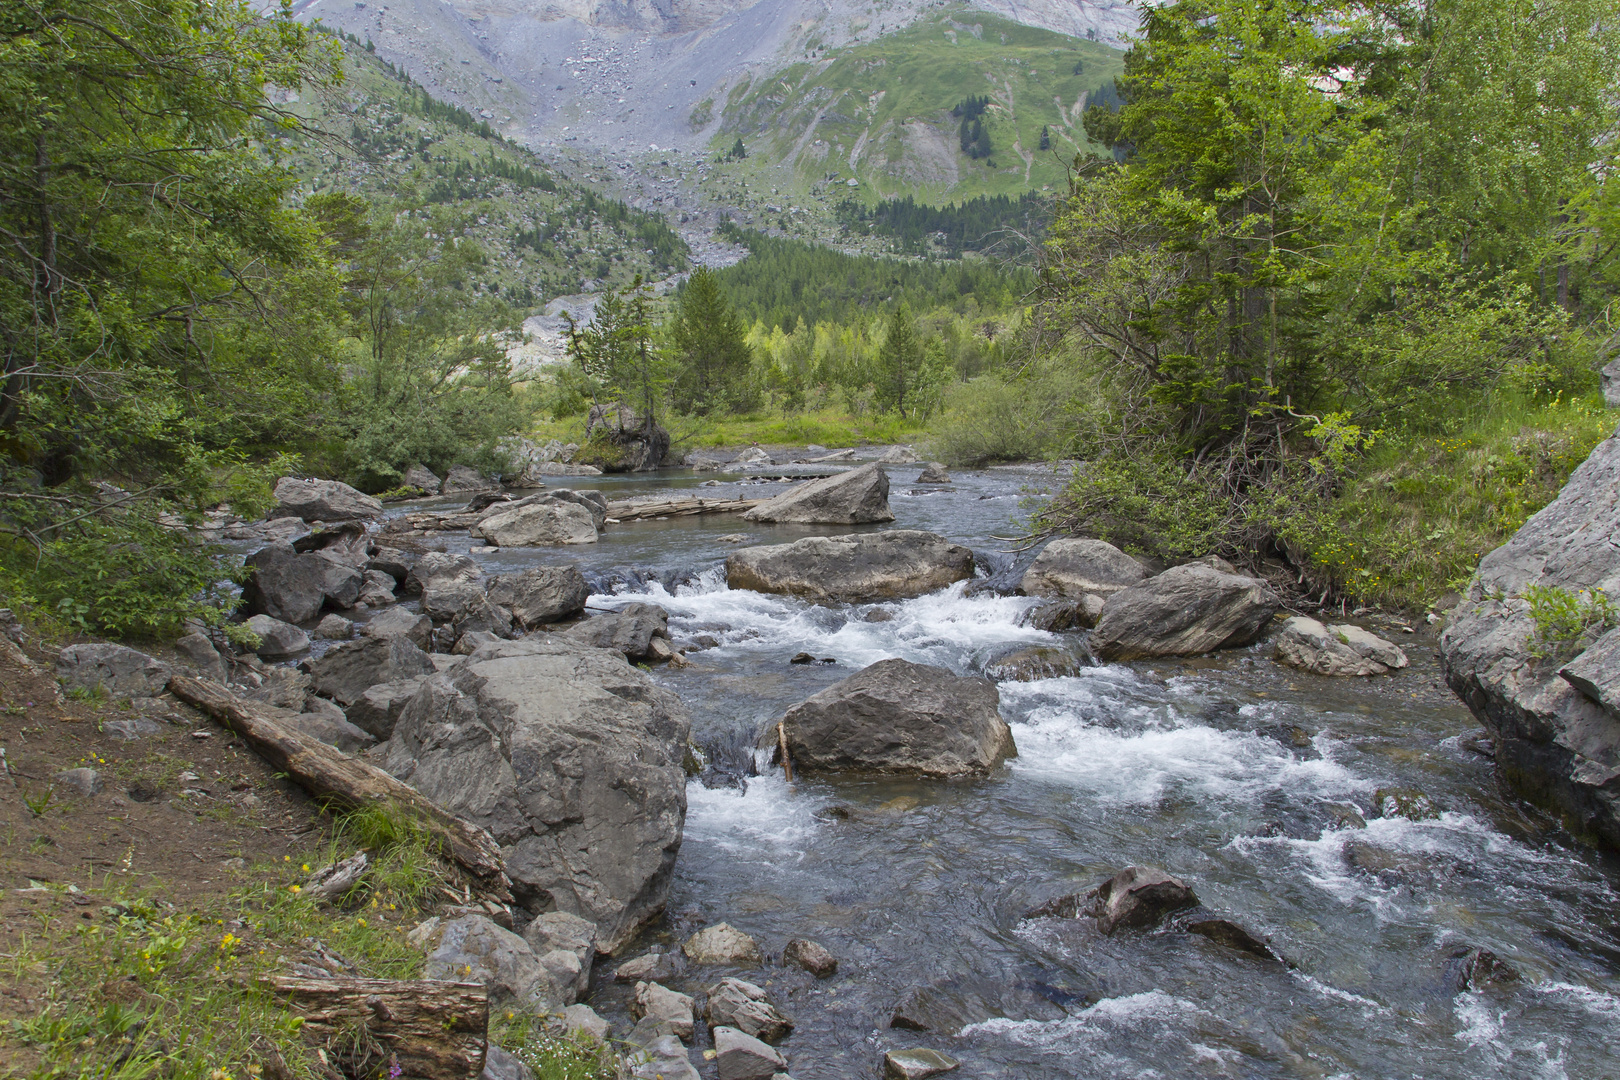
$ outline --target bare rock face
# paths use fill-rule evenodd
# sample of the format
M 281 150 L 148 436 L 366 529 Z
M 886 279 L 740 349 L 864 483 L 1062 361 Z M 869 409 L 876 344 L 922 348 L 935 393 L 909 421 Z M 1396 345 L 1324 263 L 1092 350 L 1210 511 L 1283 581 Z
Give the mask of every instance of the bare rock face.
M 1094 625 L 1107 598 L 1144 580 L 1148 574 L 1138 561 L 1115 547 L 1100 540 L 1079 538 L 1052 540 L 1039 554 L 1025 573 L 1020 583 L 1020 591 L 1027 595 L 1076 602 L 1084 625 Z
M 867 771 L 943 778 L 985 772 L 1003 758 L 1017 754 L 1010 730 L 998 713 L 999 693 L 988 679 L 959 677 L 947 670 L 893 658 L 873 665 L 791 708 L 782 720 L 794 769 L 806 772 Z
M 850 524 L 882 523 L 895 520 L 888 503 L 889 481 L 881 463 L 873 462 L 847 472 L 799 484 L 744 514 L 744 520 L 771 523 Z
M 1177 566 L 1139 584 L 1113 594 L 1105 603 L 1090 642 L 1099 659 L 1128 660 L 1171 655 L 1194 655 L 1250 643 L 1270 620 L 1278 605 L 1277 597 L 1263 580 L 1226 573 L 1202 564 Z
M 683 756 L 691 725 L 676 695 L 660 688 L 615 653 L 566 640 L 561 634 L 484 644 L 460 664 L 426 680 L 398 716 L 390 742 L 381 750 L 383 767 L 447 809 L 490 830 L 502 846 L 516 899 L 532 911 L 561 910 L 597 925 L 597 950 L 613 953 L 662 910 L 679 847 L 686 806 Z
M 729 555 L 726 565 L 730 588 L 801 596 L 807 599 L 857 602 L 917 597 L 973 576 L 973 552 L 934 533 L 910 530 L 893 530 L 884 532 L 808 538 L 790 544 L 741 548 Z
M 279 505 L 271 517 L 293 516 L 308 521 L 336 522 L 354 520 L 369 520 L 382 517 L 382 504 L 376 499 L 338 481 L 283 477 L 277 481 L 273 491 Z
M 316 691 L 346 706 L 356 703 L 371 686 L 433 674 L 433 665 L 425 653 L 408 639 L 401 636 L 364 638 L 334 647 L 309 665 Z
M 543 498 L 525 504 L 509 507 L 498 504 L 476 523 L 475 528 L 490 544 L 503 547 L 593 544 L 597 542 L 597 527 L 591 510 L 577 503 L 557 499 Z
M 1391 642 L 1362 628 L 1347 624 L 1327 625 L 1305 616 L 1294 616 L 1284 623 L 1275 640 L 1276 657 L 1279 662 L 1318 674 L 1332 676 L 1357 676 L 1378 675 L 1407 666 L 1408 661 L 1403 651 Z
M 1602 442 L 1573 474 L 1558 498 L 1531 518 L 1508 543 L 1485 556 L 1440 641 L 1440 660 L 1448 684 L 1493 736 L 1499 772 L 1520 794 L 1558 813 L 1575 833 L 1620 848 L 1620 711 L 1615 711 L 1617 678 L 1611 659 L 1620 651 L 1620 639 L 1601 614 L 1595 593 L 1620 598 L 1620 440 L 1614 436 Z M 1586 630 L 1568 641 L 1536 643 L 1537 627 L 1530 598 L 1533 588 L 1562 591 L 1541 594 L 1589 611 Z

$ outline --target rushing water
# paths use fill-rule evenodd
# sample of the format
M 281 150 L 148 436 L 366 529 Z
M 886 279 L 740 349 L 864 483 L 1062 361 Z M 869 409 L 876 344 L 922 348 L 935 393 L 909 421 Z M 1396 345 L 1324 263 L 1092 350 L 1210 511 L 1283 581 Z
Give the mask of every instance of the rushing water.
M 1620 940 L 1615 931 L 1617 869 L 1497 789 L 1491 762 L 1473 747 L 1478 725 L 1439 682 L 1432 635 L 1377 628 L 1402 640 L 1413 666 L 1392 678 L 1323 680 L 1272 664 L 1263 645 L 1196 660 L 1086 667 L 1080 675 L 999 687 L 1020 754 L 988 778 L 962 782 L 818 778 L 789 784 L 753 750 L 758 732 L 795 703 L 872 662 L 896 656 L 975 674 L 999 654 L 1030 644 L 1079 644 L 1018 624 L 1031 601 L 963 587 L 901 603 L 826 606 L 726 589 L 720 567 L 730 533 L 775 543 L 816 531 L 712 517 L 611 526 L 598 547 L 577 558 L 603 589 L 593 607 L 646 599 L 668 608 L 677 640 L 706 635 L 719 643 L 656 677 L 684 698 L 711 768 L 688 786 L 689 811 L 666 922 L 645 936 L 668 946 L 703 924 L 724 920 L 754 935 L 770 953 L 796 935 L 816 939 L 840 957 L 839 975 L 822 983 L 780 967 L 743 975 L 766 983 L 798 1026 L 782 1047 L 796 1080 L 877 1076 L 883 1050 L 927 1044 L 961 1059 L 964 1077 L 1620 1077 Z M 1265 938 L 1286 963 L 1268 963 L 1177 931 L 1099 937 L 1087 920 L 1024 920 L 1023 913 L 1046 899 L 1089 887 L 1131 863 L 1159 866 L 1191 883 L 1206 907 Z M 895 468 L 895 527 L 929 528 L 985 552 L 1011 531 L 1039 471 L 963 473 L 946 493 L 912 494 Z M 1456 957 L 1472 946 L 1489 949 L 1519 972 L 1519 980 L 1478 991 L 1458 988 Z M 891 1013 L 917 994 L 946 1030 L 892 1030 Z M 1423 795 L 1435 817 L 1379 816 L 1380 791 Z M 685 473 L 632 482 L 603 479 L 608 495 L 697 482 Z M 621 1021 L 626 991 L 599 974 L 592 1003 Z M 560 558 L 555 550 L 484 555 L 491 571 Z M 718 974 L 710 968 L 674 977 L 676 988 L 698 993 Z M 801 650 L 836 664 L 789 665 Z

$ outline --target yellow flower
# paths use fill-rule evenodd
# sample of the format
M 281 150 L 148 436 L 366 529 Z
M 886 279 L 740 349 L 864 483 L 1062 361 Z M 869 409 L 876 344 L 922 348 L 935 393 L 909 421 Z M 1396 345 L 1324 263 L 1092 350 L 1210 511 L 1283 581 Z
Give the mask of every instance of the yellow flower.
M 288 887 L 292 893 L 297 893 L 301 892 L 301 888 L 298 884 L 294 884 Z
M 301 870 L 306 873 L 310 871 L 310 867 L 308 864 L 304 864 L 301 866 Z

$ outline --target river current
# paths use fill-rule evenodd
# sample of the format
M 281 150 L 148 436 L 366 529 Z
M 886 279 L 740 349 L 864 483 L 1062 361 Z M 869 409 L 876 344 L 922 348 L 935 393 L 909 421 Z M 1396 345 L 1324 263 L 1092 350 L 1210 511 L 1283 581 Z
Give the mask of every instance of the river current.
M 689 809 L 666 918 L 642 944 L 673 949 L 692 930 L 722 920 L 750 933 L 776 957 L 790 937 L 812 937 L 840 958 L 839 974 L 822 982 L 781 966 L 735 973 L 764 984 L 798 1026 L 781 1047 L 797 1080 L 876 1077 L 885 1049 L 928 1045 L 961 1060 L 960 1077 L 1620 1078 L 1620 936 L 1614 927 L 1620 869 L 1499 788 L 1476 722 L 1440 682 L 1431 628 L 1369 624 L 1406 648 L 1412 666 L 1390 678 L 1326 680 L 1274 664 L 1265 645 L 1190 660 L 1085 666 L 1077 676 L 999 685 L 1019 754 L 987 778 L 963 782 L 818 778 L 788 783 L 755 746 L 758 733 L 800 700 L 873 662 L 895 656 L 974 674 L 1008 650 L 1035 644 L 1084 649 L 1078 638 L 1019 625 L 1032 600 L 958 586 L 919 599 L 878 605 L 822 605 L 727 589 L 721 564 L 737 533 L 762 544 L 851 529 L 753 525 L 722 515 L 610 526 L 595 548 L 480 552 L 489 573 L 574 558 L 595 584 L 595 609 L 641 600 L 665 606 L 676 643 L 706 636 L 718 644 L 690 654 L 691 666 L 654 675 L 686 701 L 708 768 L 688 785 Z M 1099 937 L 1088 920 L 1024 919 L 1043 900 L 1089 888 L 1131 863 L 1161 867 L 1192 885 L 1205 907 L 1266 940 L 1283 962 L 1267 962 L 1176 930 Z M 958 473 L 950 489 L 911 489 L 916 465 L 891 468 L 894 527 L 935 530 L 1008 566 L 1004 542 L 1052 472 L 1017 468 Z M 699 483 L 683 472 L 578 482 L 615 498 Z M 1518 975 L 1470 990 L 1459 971 L 1465 952 L 1483 947 Z M 627 991 L 600 964 L 590 1003 L 623 1026 Z M 695 994 L 726 971 L 687 969 L 672 985 Z M 762 496 L 780 489 L 729 484 L 701 494 Z M 898 1006 L 934 1030 L 890 1028 Z M 802 651 L 837 663 L 789 664 Z

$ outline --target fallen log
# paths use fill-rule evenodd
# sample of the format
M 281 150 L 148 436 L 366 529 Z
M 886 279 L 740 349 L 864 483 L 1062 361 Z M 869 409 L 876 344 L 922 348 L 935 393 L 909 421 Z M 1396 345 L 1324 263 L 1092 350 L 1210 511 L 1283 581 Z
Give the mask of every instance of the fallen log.
M 323 1044 L 321 1048 L 341 1061 L 353 1075 L 394 1075 L 416 1080 L 477 1080 L 483 1072 L 487 1041 L 488 1015 L 487 990 L 483 984 L 417 980 L 366 979 L 347 977 L 321 978 L 274 975 L 258 979 L 258 985 L 286 1001 L 303 1020 L 303 1032 Z
M 714 513 L 741 513 L 753 508 L 765 500 L 694 498 L 653 502 L 620 501 L 608 503 L 607 517 L 621 523 L 633 520 L 646 520 L 661 517 L 680 517 Z
M 320 802 L 348 809 L 392 803 L 416 817 L 434 840 L 441 854 L 464 868 L 498 899 L 511 899 L 500 848 L 489 832 L 452 814 L 381 769 L 286 726 L 259 703 L 243 700 L 219 683 L 176 674 L 167 687 L 179 699 L 198 708 L 239 735 L 274 768 L 285 773 Z

